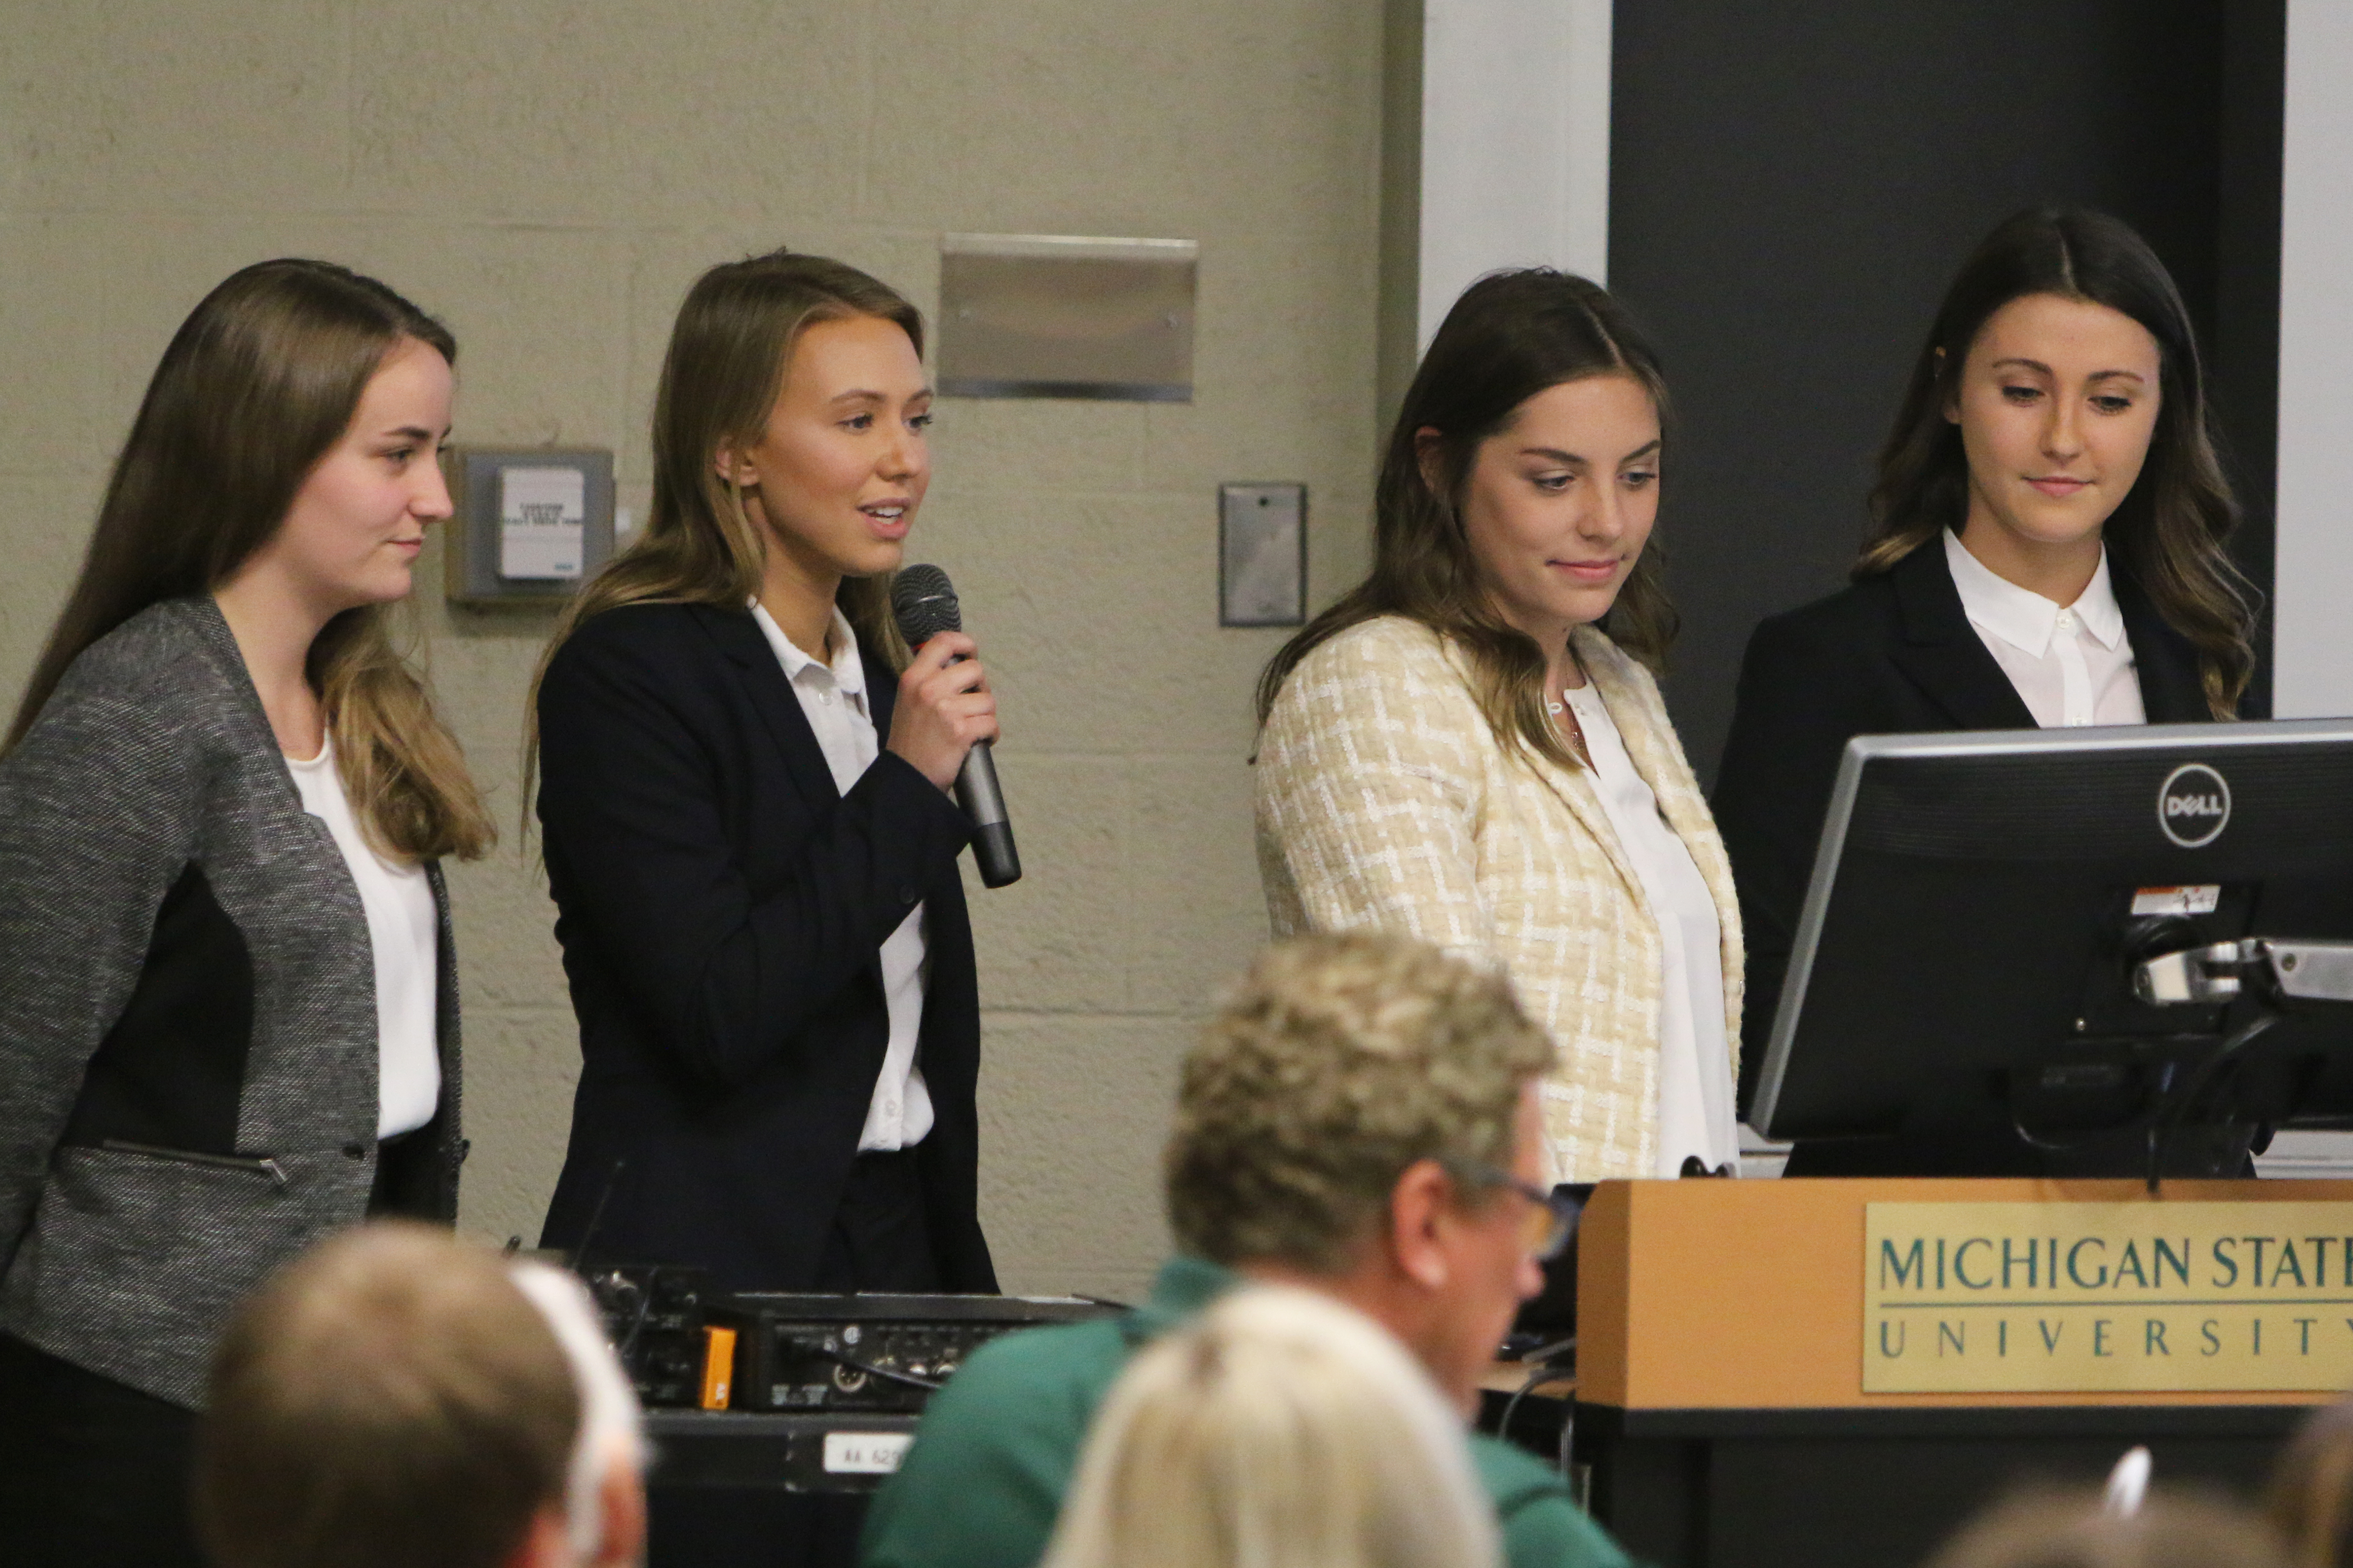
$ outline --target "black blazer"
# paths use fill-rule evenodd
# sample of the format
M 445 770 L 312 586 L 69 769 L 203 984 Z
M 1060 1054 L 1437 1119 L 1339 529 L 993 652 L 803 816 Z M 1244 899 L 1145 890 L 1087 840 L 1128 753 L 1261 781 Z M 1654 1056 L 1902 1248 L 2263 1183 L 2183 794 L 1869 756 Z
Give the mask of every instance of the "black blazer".
M 844 796 L 786 675 L 751 614 L 703 605 L 638 605 L 598 614 L 569 637 L 550 664 L 538 700 L 542 776 L 538 807 L 561 946 L 581 1034 L 583 1063 L 567 1157 L 548 1212 L 542 1246 L 575 1247 L 603 1201 L 590 1251 L 600 1259 L 694 1264 L 712 1269 L 721 1289 L 807 1289 L 812 1286 L 885 1053 L 888 1024 L 878 949 L 917 901 L 927 901 L 928 980 L 917 1055 L 936 1114 L 918 1162 L 944 1289 L 993 1292 L 996 1279 L 976 1215 L 979 1021 L 973 945 L 956 858 L 973 833 L 969 818 L 916 770 L 887 749 Z M 876 730 L 888 735 L 896 682 L 872 649 L 860 647 Z
M 1835 777 L 1848 740 L 1862 734 L 2035 728 L 2035 720 L 1965 615 L 1939 538 L 1905 556 L 1891 571 L 1760 624 L 1749 642 L 1738 684 L 1736 710 L 1712 803 L 1734 868 L 1747 946 L 1741 1108 L 1751 1104 Z M 2210 720 L 2195 648 L 2160 617 L 2153 603 L 2111 554 L 2111 578 L 2134 655 L 2146 715 L 2152 724 Z

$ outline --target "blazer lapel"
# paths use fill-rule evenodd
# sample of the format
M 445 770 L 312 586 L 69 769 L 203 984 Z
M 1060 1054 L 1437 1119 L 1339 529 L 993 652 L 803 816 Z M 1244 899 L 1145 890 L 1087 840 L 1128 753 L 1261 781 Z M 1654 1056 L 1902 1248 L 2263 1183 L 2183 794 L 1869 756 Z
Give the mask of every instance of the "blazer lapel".
M 1636 906 L 1649 912 L 1648 895 L 1624 851 L 1587 768 L 1565 769 L 1541 757 L 1528 753 L 1520 759 L 1539 782 L 1567 807 L 1589 838 L 1600 847 Z M 1448 658 L 1454 663 L 1468 689 L 1472 688 L 1469 670 L 1462 666 L 1461 656 L 1449 645 Z
M 1945 560 L 1940 539 L 1915 550 L 1890 571 L 1905 637 L 1890 652 L 1894 661 L 1930 701 L 1946 712 L 1955 728 L 1966 730 L 2036 729 L 2036 721 L 1966 616 Z
M 1727 1044 L 1736 1063 L 1739 1051 L 1739 996 L 1743 987 L 1745 943 L 1733 871 L 1720 835 L 1664 710 L 1636 678 L 1624 655 L 1598 633 L 1580 633 L 1580 657 L 1611 715 L 1636 771 L 1652 789 L 1663 818 L 1683 844 L 1708 889 L 1716 911 L 1727 998 Z
M 695 605 L 692 611 L 720 648 L 737 668 L 745 692 L 784 758 L 795 784 L 813 805 L 824 807 L 841 800 L 829 766 L 790 682 L 756 622 L 747 611 L 730 611 L 710 605 Z
M 2195 646 L 2166 622 L 2136 579 L 2118 568 L 2116 552 L 2110 552 L 2111 580 L 2130 642 L 2146 718 L 2150 723 L 2208 722 L 2213 716 L 2206 700 Z

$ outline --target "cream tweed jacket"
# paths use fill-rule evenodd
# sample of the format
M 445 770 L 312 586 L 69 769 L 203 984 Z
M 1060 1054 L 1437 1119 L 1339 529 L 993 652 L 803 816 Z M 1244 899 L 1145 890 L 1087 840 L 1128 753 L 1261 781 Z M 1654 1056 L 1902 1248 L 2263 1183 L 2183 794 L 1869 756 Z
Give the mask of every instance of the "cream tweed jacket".
M 1663 950 L 1656 923 L 1588 773 L 1505 751 L 1475 704 L 1463 656 L 1419 621 L 1387 616 L 1353 627 L 1314 649 L 1282 684 L 1261 736 L 1256 771 L 1257 848 L 1274 932 L 1369 927 L 1407 932 L 1503 969 L 1556 1045 L 1556 1066 L 1543 1086 L 1545 1122 L 1555 1181 L 1651 1176 L 1656 1157 Z M 1578 628 L 1571 643 L 1670 825 L 1685 844 L 1715 899 L 1722 936 L 1726 1041 L 1737 1058 L 1744 964 L 1740 925 L 1728 858 L 1650 673 L 1593 627 Z

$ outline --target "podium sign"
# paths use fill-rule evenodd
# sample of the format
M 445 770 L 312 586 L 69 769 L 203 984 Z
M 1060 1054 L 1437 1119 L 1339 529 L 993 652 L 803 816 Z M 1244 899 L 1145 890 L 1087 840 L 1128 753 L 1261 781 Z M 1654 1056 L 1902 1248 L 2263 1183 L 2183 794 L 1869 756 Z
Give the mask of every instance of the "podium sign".
M 2337 1392 L 2353 1385 L 2353 1202 L 1872 1202 L 1865 1208 L 1862 1390 L 1866 1394 L 1972 1393 Z

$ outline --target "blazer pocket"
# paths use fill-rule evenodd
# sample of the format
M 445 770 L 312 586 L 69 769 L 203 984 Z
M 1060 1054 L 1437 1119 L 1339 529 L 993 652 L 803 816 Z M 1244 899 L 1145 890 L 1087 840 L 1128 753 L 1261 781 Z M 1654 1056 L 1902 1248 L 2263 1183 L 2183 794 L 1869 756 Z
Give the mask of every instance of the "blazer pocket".
M 269 1180 L 273 1187 L 283 1190 L 288 1184 L 288 1176 L 274 1157 L 231 1155 L 174 1149 L 111 1138 L 102 1140 L 98 1147 L 107 1152 L 215 1170 L 246 1173 Z

